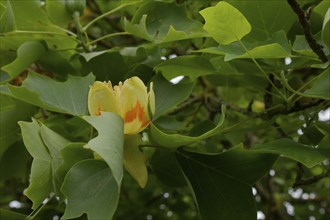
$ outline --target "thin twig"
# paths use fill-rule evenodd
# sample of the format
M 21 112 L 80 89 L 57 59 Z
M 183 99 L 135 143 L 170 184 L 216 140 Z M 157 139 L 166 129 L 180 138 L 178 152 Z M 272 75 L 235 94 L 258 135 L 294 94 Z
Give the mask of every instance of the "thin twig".
M 294 185 L 293 183 L 293 188 L 295 188 L 299 186 L 308 185 L 315 183 L 321 179 L 325 177 L 326 177 L 330 176 L 330 172 L 328 171 L 325 172 L 321 174 L 313 176 L 307 179 L 303 179 L 304 169 L 302 164 L 300 163 L 298 163 L 297 166 L 298 167 L 297 174 L 295 181 Z
M 170 113 L 169 111 L 169 115 L 174 115 L 180 112 L 190 106 L 198 102 L 202 101 L 203 97 L 201 96 L 193 96 L 192 98 L 183 103 L 177 108 L 173 110 Z
M 305 12 L 301 9 L 299 5 L 296 1 L 297 0 L 287 0 L 287 1 L 293 10 L 297 15 L 299 19 L 300 25 L 301 25 L 306 39 L 310 47 L 318 56 L 324 63 L 328 61 L 328 59 L 325 54 L 321 45 L 317 43 L 312 34 L 311 27 Z

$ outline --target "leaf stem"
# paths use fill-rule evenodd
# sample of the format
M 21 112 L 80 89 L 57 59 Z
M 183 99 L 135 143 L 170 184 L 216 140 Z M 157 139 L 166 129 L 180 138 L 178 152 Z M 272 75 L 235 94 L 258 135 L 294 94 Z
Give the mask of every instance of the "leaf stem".
M 295 94 L 291 95 L 289 99 L 288 100 L 289 102 L 290 98 L 292 98 L 293 95 L 296 95 L 304 96 L 306 95 L 302 93 L 293 89 L 289 84 L 287 79 L 286 79 L 283 70 L 280 75 L 281 75 L 281 80 L 284 86 L 290 91 L 294 93 Z M 301 87 L 299 90 L 302 89 Z
M 113 37 L 123 35 L 128 35 L 131 33 L 125 32 L 116 32 L 118 33 L 114 33 L 103 36 L 97 39 L 87 43 L 86 45 L 88 46 L 98 42 L 99 41 L 104 40 L 104 39 Z
M 81 44 L 85 51 L 86 52 L 90 52 L 90 50 L 88 46 L 86 41 L 88 41 L 88 37 L 85 36 L 87 36 L 85 31 L 84 31 L 80 22 L 80 13 L 76 11 L 75 13 L 74 11 L 73 17 L 75 25 L 76 26 L 78 39 L 79 39 Z
M 102 15 L 99 16 L 94 19 L 84 26 L 82 30 L 85 31 L 93 24 L 103 18 L 118 11 L 123 8 L 130 5 L 136 4 L 142 1 L 133 1 L 135 2 L 126 3 L 128 4 L 123 4 L 114 9 L 102 14 Z
M 67 37 L 77 42 L 78 42 L 80 41 L 75 38 L 74 38 L 62 33 L 53 32 L 43 31 L 28 31 L 21 30 L 17 30 L 3 34 L 0 34 L 0 36 L 10 35 L 19 34 L 35 34 L 46 35 L 50 36 L 55 35 L 60 36 Z
M 28 217 L 29 220 L 33 220 L 40 212 L 47 204 L 48 202 L 52 200 L 55 196 L 55 194 L 52 194 L 48 199 L 47 201 L 43 203 L 35 210 L 31 213 Z
M 279 94 L 284 100 L 288 100 L 287 99 L 275 85 L 269 78 L 267 74 L 255 59 L 250 53 L 248 49 L 246 47 L 241 40 L 238 39 L 238 41 L 243 48 L 248 54 L 258 68 L 264 75 L 269 82 L 272 86 Z

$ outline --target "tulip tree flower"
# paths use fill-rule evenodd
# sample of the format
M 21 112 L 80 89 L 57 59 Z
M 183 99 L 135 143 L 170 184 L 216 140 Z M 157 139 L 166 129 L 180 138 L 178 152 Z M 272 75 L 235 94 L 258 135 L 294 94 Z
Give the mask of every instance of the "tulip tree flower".
M 137 77 L 133 77 L 124 81 L 124 83 L 120 82 L 117 86 L 112 86 L 111 82 L 102 82 L 96 81 L 91 87 L 88 96 L 88 109 L 91 115 L 97 116 L 105 112 L 112 112 L 117 114 L 123 119 L 124 123 L 125 144 L 124 149 L 124 166 L 128 171 L 136 180 L 142 188 L 146 185 L 148 176 L 147 170 L 144 161 L 143 154 L 139 151 L 138 146 L 140 143 L 140 138 L 138 134 L 146 128 L 150 123 L 149 110 L 152 116 L 155 111 L 155 98 L 151 82 L 149 92 L 147 92 L 147 88 L 141 79 Z
M 102 111 L 115 113 L 122 117 L 124 121 L 124 133 L 128 135 L 137 134 L 146 128 L 150 122 L 148 111 L 148 105 L 153 115 L 155 111 L 155 99 L 151 82 L 149 92 L 148 94 L 147 89 L 142 80 L 137 77 L 132 77 L 123 82 L 125 83 L 120 82 L 119 85 L 113 87 L 110 81 L 108 83 L 96 81 L 90 89 L 88 97 L 88 108 L 91 115 L 100 115 Z

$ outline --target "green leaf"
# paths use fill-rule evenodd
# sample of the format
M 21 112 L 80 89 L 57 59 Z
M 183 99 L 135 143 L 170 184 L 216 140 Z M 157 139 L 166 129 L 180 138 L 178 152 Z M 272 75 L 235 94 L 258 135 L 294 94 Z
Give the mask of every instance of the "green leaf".
M 27 1 L 11 0 L 10 2 L 12 9 L 14 17 L 15 27 L 15 31 L 8 32 L 1 36 L 0 37 L 1 44 L 0 45 L 0 52 L 6 51 L 6 53 L 16 49 L 23 43 L 27 41 L 38 40 L 43 40 L 47 42 L 48 48 L 55 49 L 60 49 L 75 48 L 77 45 L 77 41 L 74 37 L 67 35 L 67 33 L 54 24 L 48 19 L 47 15 L 43 9 L 40 1 Z M 3 52 L 1 58 L 4 56 Z
M 150 129 L 152 139 L 160 145 L 167 148 L 176 148 L 178 147 L 192 144 L 219 133 L 223 128 L 222 127 L 225 117 L 225 113 L 226 109 L 225 106 L 222 106 L 222 113 L 217 125 L 213 128 L 198 136 L 192 136 L 177 134 L 169 134 L 165 133 L 158 128 L 153 124 L 151 124 Z
M 100 81 L 111 81 L 115 85 L 120 81 L 124 81 L 126 75 L 128 71 L 128 67 L 122 55 L 116 50 L 101 52 L 90 53 L 86 54 L 87 53 L 79 54 L 82 56 L 81 61 L 83 70 L 85 74 L 92 72 L 96 79 Z M 89 59 L 88 63 L 85 61 Z M 108 70 L 111 69 L 111 71 Z
M 217 71 L 216 70 L 213 66 L 209 61 L 210 60 L 200 56 L 189 55 L 185 56 L 181 56 L 171 59 L 162 62 L 156 66 L 155 65 L 155 69 L 157 72 L 161 72 L 164 77 L 169 80 L 175 77 L 180 76 L 187 76 L 192 79 L 196 79 L 198 77 L 204 75 L 213 74 Z
M 63 138 L 43 125 L 40 126 L 36 120 L 32 118 L 32 122 L 19 122 L 21 129 L 23 141 L 28 151 L 31 155 L 33 159 L 31 170 L 31 175 L 29 187 L 26 189 L 25 194 L 32 200 L 33 204 L 32 208 L 36 209 L 51 192 L 56 192 L 59 197 L 59 184 L 55 172 L 62 160 L 61 156 L 59 154 L 60 149 L 66 145 L 69 142 Z
M 159 43 L 169 42 L 181 40 L 194 38 L 203 37 L 207 35 L 203 30 L 200 22 L 192 20 L 187 17 L 185 7 L 177 5 L 173 2 L 148 1 L 140 7 L 134 14 L 133 18 L 130 24 L 125 18 L 124 23 L 125 32 L 126 31 L 136 36 L 149 41 Z
M 13 220 L 24 220 L 28 219 L 28 216 L 24 215 L 20 213 L 9 210 L 2 208 L 0 208 L 0 219 Z
M 330 39 L 329 41 L 330 35 L 330 7 L 329 7 L 324 18 L 323 26 L 322 28 L 322 32 L 321 36 L 324 43 L 329 49 L 330 47 Z
M 10 1 L 8 0 L 1 0 L 0 3 L 0 16 L 1 14 L 0 21 L 0 33 L 3 33 L 8 32 L 14 30 L 14 27 L 15 25 L 13 12 Z
M 254 196 L 252 194 L 252 185 L 262 177 L 271 168 L 277 157 L 269 154 L 261 154 L 247 151 L 243 149 L 242 144 L 223 153 L 210 155 L 205 155 L 189 152 L 182 150 L 177 151 L 177 159 L 191 187 L 201 215 L 202 219 L 234 219 L 256 219 L 256 209 Z
M 246 35 L 251 31 L 251 26 L 244 16 L 241 12 L 231 5 L 225 2 L 219 2 L 216 6 L 210 7 L 199 12 L 204 17 L 205 21 L 204 29 L 215 39 L 218 43 L 226 45 L 236 41 L 239 41 Z
M 268 39 L 276 32 L 282 30 L 287 33 L 290 29 L 296 20 L 296 15 L 288 5 L 287 0 L 268 1 L 264 1 L 260 0 L 256 1 L 236 0 L 227 0 L 227 2 L 238 9 L 246 18 L 252 25 L 251 33 L 246 37 L 253 41 L 263 41 Z
M 42 160 L 38 159 L 34 159 L 32 162 L 30 178 L 30 183 L 28 187 L 24 192 L 25 195 L 33 202 L 32 209 L 36 210 L 49 195 L 53 191 L 52 172 L 51 162 L 49 161 Z
M 249 50 L 246 52 L 243 50 L 231 51 L 227 49 L 223 50 L 223 48 L 219 47 L 215 47 L 203 49 L 198 51 L 199 52 L 209 53 L 214 54 L 225 55 L 225 61 L 229 61 L 234 59 L 249 58 L 254 57 L 252 58 L 259 59 L 269 59 L 282 58 L 289 57 L 292 55 L 286 51 L 282 46 L 276 43 L 273 44 L 270 44 L 258 46 Z
M 48 17 L 56 24 L 64 28 L 66 28 L 71 20 L 73 19 L 71 15 L 68 11 L 66 7 L 66 0 L 46 0 L 46 9 Z
M 61 153 L 61 149 L 65 147 L 69 142 L 69 141 L 64 138 L 45 126 L 46 125 L 42 125 L 40 128 L 40 133 L 42 140 L 44 144 L 47 148 L 51 159 L 52 172 L 54 189 L 57 194 L 60 192 L 59 189 L 61 185 L 58 178 L 57 179 L 56 171 L 59 167 L 63 161 Z
M 90 140 L 85 147 L 91 149 L 97 153 L 102 159 L 104 159 L 110 168 L 113 176 L 117 183 L 119 189 L 123 176 L 123 158 L 124 136 L 124 127 L 123 120 L 117 115 L 113 113 L 109 112 L 102 112 L 101 116 L 85 116 L 82 118 L 92 125 L 98 132 L 98 136 Z
M 17 122 L 21 120 L 27 120 L 35 113 L 36 109 L 34 106 L 25 103 L 18 100 L 15 100 L 7 96 L 0 95 L 0 110 L 1 108 L 0 115 L 1 120 L 0 123 L 0 159 L 3 154 L 19 137 L 19 127 Z
M 330 100 L 330 69 L 328 68 L 320 74 L 313 84 L 311 88 L 305 91 L 304 94 L 309 97 L 320 98 L 328 100 Z
M 26 165 L 30 164 L 31 158 L 23 143 L 19 141 L 17 141 L 8 148 L 0 159 L 0 179 L 4 182 L 10 179 L 15 178 L 20 179 L 25 181 L 29 180 L 27 175 L 29 172 L 30 167 Z
M 124 152 L 123 161 L 124 166 L 131 175 L 137 182 L 142 189 L 146 186 L 148 179 L 148 173 L 143 153 L 140 151 L 139 146 L 141 143 L 141 136 L 138 134 L 134 135 L 126 135 L 125 138 Z
M 138 24 L 133 23 L 135 24 L 129 22 L 125 17 L 123 21 L 125 31 L 129 33 L 133 34 L 133 35 L 138 37 L 149 41 L 152 42 L 153 40 L 152 36 L 148 33 L 146 26 L 146 21 L 147 15 L 143 15 L 141 18 L 141 19 Z
M 317 56 L 309 46 L 309 45 L 304 35 L 297 35 L 295 39 L 294 43 L 292 47 L 292 50 L 299 53 L 313 58 L 317 58 Z
M 250 58 L 252 57 L 256 59 L 272 59 L 290 57 L 291 55 L 289 45 L 287 40 L 286 35 L 283 31 L 279 31 L 272 36 L 272 38 L 264 42 L 260 43 L 256 46 L 254 45 L 250 45 L 248 42 L 242 41 L 247 49 L 247 51 L 237 42 L 233 43 L 229 45 L 220 45 L 217 47 L 213 47 L 202 49 L 195 52 L 201 52 L 221 55 L 225 55 L 225 61 L 229 61 L 235 59 Z
M 270 153 L 282 155 L 289 158 L 299 162 L 305 165 L 306 167 L 311 168 L 316 165 L 327 159 L 327 157 L 319 153 L 315 148 L 295 142 L 290 139 L 280 139 L 278 140 L 277 140 L 262 144 L 258 144 L 256 145 L 252 148 L 250 150 L 255 152 L 266 153 Z
M 150 165 L 153 172 L 161 183 L 167 186 L 174 187 L 183 187 L 187 185 L 187 184 L 175 156 L 175 153 L 168 150 L 161 149 L 157 149 L 155 153 L 153 155 L 150 162 Z
M 70 143 L 61 149 L 61 154 L 63 159 L 63 163 L 57 168 L 56 173 L 57 176 L 60 182 L 63 182 L 66 174 L 70 170 L 73 165 L 83 160 L 90 159 L 94 157 L 92 151 L 83 147 L 86 143 Z
M 21 45 L 17 51 L 17 58 L 11 63 L 1 68 L 11 77 L 7 80 L 9 80 L 14 78 L 23 72 L 23 70 L 30 66 L 33 63 L 46 52 L 45 48 L 41 43 L 33 41 L 29 41 Z
M 78 53 L 86 60 L 84 61 L 88 62 L 92 59 L 103 54 L 108 52 L 108 50 L 104 50 L 102 51 L 92 52 L 86 53 L 87 52 Z
M 88 111 L 87 108 L 87 99 L 88 95 L 89 87 L 94 81 L 95 77 L 91 74 L 87 75 L 89 76 L 81 77 L 69 76 L 68 80 L 64 82 L 58 82 L 48 77 L 32 72 L 30 72 L 27 78 L 23 83 L 21 87 L 16 86 L 8 85 L 10 91 L 13 97 L 23 101 L 52 111 L 71 114 L 74 115 L 86 115 Z
M 104 161 L 96 160 L 84 160 L 74 165 L 69 171 L 65 178 L 63 185 L 61 189 L 67 199 L 67 205 L 62 219 L 68 219 L 77 218 L 86 212 L 88 219 L 111 219 L 117 207 L 119 196 L 119 187 L 108 166 Z
M 153 81 L 155 97 L 155 114 L 153 117 L 153 121 L 154 121 L 160 116 L 170 109 L 176 106 L 180 103 L 187 99 L 191 93 L 194 83 L 190 82 L 186 83 L 173 84 L 169 82 L 160 74 L 158 74 Z
M 47 149 L 43 142 L 43 141 L 40 135 L 40 126 L 36 120 L 32 118 L 32 122 L 27 122 L 21 121 L 18 123 L 21 129 L 23 141 L 28 151 L 33 158 L 36 159 L 43 161 L 47 161 L 47 162 L 51 163 L 51 158 Z
M 318 145 L 318 148 L 316 149 L 319 153 L 323 155 L 329 159 L 330 159 L 330 136 L 329 134 L 325 136 L 324 137 L 320 142 Z

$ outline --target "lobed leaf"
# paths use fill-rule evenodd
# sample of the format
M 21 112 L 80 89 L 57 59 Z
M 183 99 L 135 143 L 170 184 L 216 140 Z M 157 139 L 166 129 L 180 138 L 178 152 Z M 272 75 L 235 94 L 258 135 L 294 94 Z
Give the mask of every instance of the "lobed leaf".
M 266 153 L 271 153 L 275 154 L 282 155 L 289 158 L 299 162 L 305 165 L 306 167 L 311 168 L 328 158 L 324 155 L 318 152 L 318 150 L 309 146 L 298 143 L 290 139 L 280 139 L 278 140 L 277 140 L 262 144 L 258 144 L 251 148 L 250 150 L 255 152 Z
M 240 40 L 251 31 L 251 26 L 242 13 L 234 7 L 228 3 L 221 1 L 215 6 L 204 9 L 199 13 L 204 17 L 205 21 L 204 29 L 220 44 L 227 45 L 233 42 Z
M 218 133 L 223 129 L 222 126 L 224 122 L 226 109 L 225 106 L 222 106 L 222 113 L 217 125 L 213 128 L 198 136 L 192 136 L 177 134 L 169 134 L 165 133 L 158 128 L 153 124 L 151 124 L 150 128 L 150 132 L 153 140 L 159 144 L 161 146 L 168 148 L 176 148 L 182 146 L 191 145 L 189 144 L 195 143 L 204 139 L 212 136 Z
M 223 153 L 211 155 L 205 155 L 189 152 L 184 150 L 180 150 L 176 152 L 177 159 L 189 183 L 194 195 L 202 219 L 211 219 L 209 220 L 224 219 L 232 220 L 241 219 L 256 219 L 257 213 L 254 197 L 252 193 L 252 185 L 270 170 L 277 157 L 269 154 L 260 154 L 248 151 L 243 149 L 242 145 L 238 145 Z
M 110 112 L 102 112 L 101 116 L 84 116 L 83 119 L 92 125 L 98 132 L 98 136 L 90 140 L 84 147 L 91 149 L 97 153 L 102 159 L 104 159 L 110 168 L 113 176 L 118 185 L 119 190 L 123 175 L 123 159 L 124 137 L 124 124 L 122 119 L 117 114 Z
M 47 110 L 75 115 L 86 115 L 88 111 L 87 110 L 87 99 L 89 87 L 94 81 L 95 77 L 91 74 L 84 77 L 69 76 L 68 80 L 64 82 L 58 82 L 48 77 L 32 72 L 30 72 L 27 79 L 23 83 L 21 87 L 9 85 L 8 86 L 10 93 L 8 94 L 15 98 L 34 105 L 47 109 Z
M 119 187 L 108 166 L 104 161 L 90 159 L 81 161 L 76 164 L 70 169 L 65 178 L 63 185 L 61 189 L 67 199 L 67 205 L 62 219 L 70 219 L 79 217 L 86 212 L 88 219 L 112 219 L 118 203 L 119 195 Z

